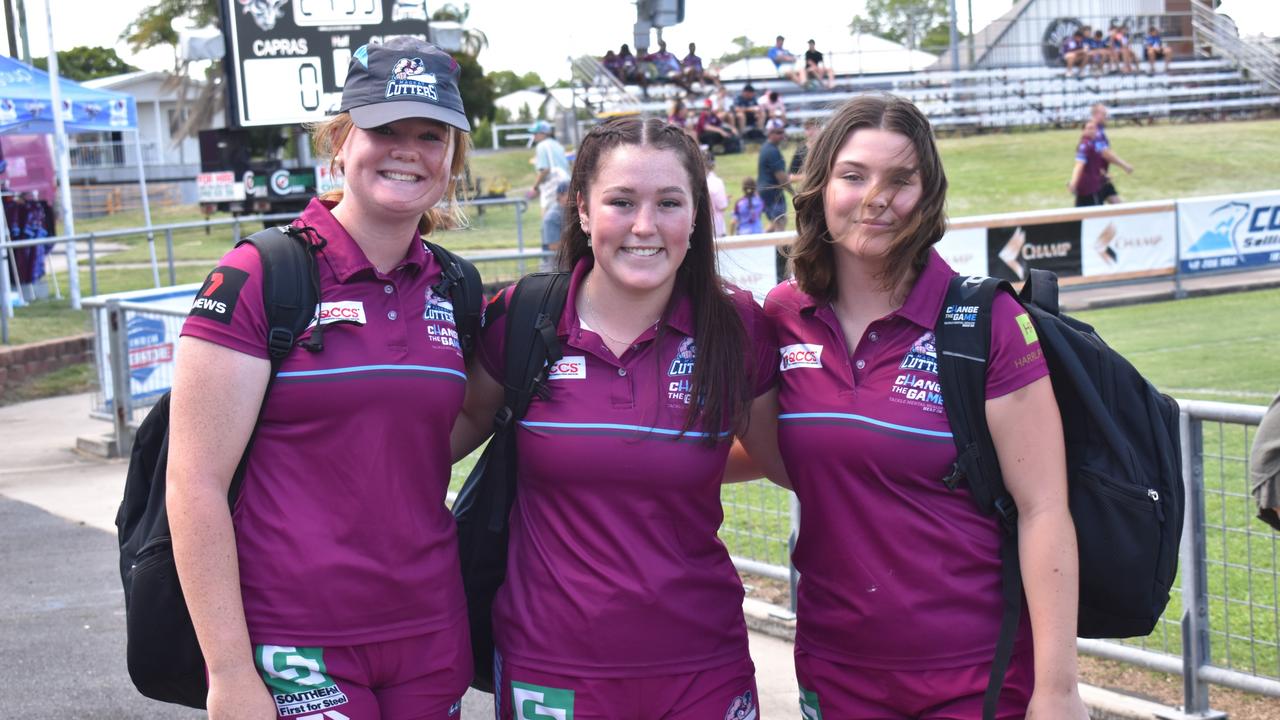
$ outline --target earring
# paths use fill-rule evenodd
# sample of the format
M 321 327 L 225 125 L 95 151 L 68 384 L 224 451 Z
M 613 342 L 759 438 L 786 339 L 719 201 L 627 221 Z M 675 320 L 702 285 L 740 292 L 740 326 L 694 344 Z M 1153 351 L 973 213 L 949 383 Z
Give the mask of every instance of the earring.
M 591 248 L 592 244 L 592 240 L 590 234 L 586 234 L 586 246 Z

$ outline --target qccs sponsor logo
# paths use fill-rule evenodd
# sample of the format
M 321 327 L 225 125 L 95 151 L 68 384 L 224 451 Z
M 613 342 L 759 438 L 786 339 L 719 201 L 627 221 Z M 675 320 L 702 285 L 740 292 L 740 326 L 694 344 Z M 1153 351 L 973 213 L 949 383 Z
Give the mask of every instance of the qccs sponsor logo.
M 586 365 L 585 356 L 565 356 L 548 367 L 548 380 L 586 379 Z
M 312 324 L 326 325 L 334 323 L 347 323 L 359 325 L 366 325 L 366 317 L 362 301 L 339 301 L 322 303 L 317 318 L 313 320 Z
M 821 356 L 823 349 L 823 345 L 805 344 L 794 344 L 780 348 L 781 361 L 780 366 L 781 371 L 786 371 L 798 368 L 822 368 Z

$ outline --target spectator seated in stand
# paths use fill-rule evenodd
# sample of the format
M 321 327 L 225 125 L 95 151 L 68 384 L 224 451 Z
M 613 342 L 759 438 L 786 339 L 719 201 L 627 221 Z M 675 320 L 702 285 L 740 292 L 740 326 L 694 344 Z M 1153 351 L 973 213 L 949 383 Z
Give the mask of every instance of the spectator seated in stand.
M 1123 73 L 1132 73 L 1137 71 L 1137 59 L 1130 44 L 1127 32 L 1124 26 L 1113 26 L 1110 40 L 1110 47 L 1116 59 L 1117 67 L 1123 66 Z
M 1163 59 L 1165 73 L 1169 72 L 1172 53 L 1169 47 L 1163 45 L 1162 39 L 1159 30 L 1152 25 L 1143 39 L 1146 57 L 1149 62 L 1150 74 L 1155 74 L 1156 59 Z
M 1102 30 L 1096 30 L 1091 33 L 1084 32 L 1085 47 L 1088 52 L 1088 59 L 1094 71 L 1099 74 L 1105 74 L 1114 63 L 1114 58 Z
M 672 102 L 670 112 L 667 119 L 668 122 L 681 128 L 692 137 L 696 138 L 696 134 L 693 128 L 689 126 L 688 117 L 688 109 L 683 100 L 677 99 Z
M 647 98 L 648 79 L 636 58 L 632 53 L 628 44 L 622 44 L 616 60 L 619 70 L 619 78 L 622 82 L 639 85 Z
M 741 92 L 734 100 L 734 112 L 737 118 L 737 125 L 744 139 L 763 138 L 762 128 L 764 120 L 758 104 L 755 88 L 748 82 L 743 88 Z
M 709 150 L 719 145 L 724 154 L 741 152 L 742 148 L 741 139 L 733 128 L 725 124 L 721 116 L 716 110 L 714 100 L 709 98 L 704 101 L 704 106 L 695 123 L 696 137 L 699 144 L 706 146 Z
M 659 41 L 659 51 L 647 55 L 645 60 L 653 65 L 653 79 L 660 82 L 671 82 L 689 91 L 689 84 L 686 80 L 680 63 L 676 56 L 668 51 L 665 41 Z
M 741 135 L 742 131 L 735 109 L 735 103 L 734 98 L 722 84 L 716 90 L 712 97 L 715 112 L 723 123 L 734 130 L 736 134 Z
M 825 78 L 825 89 L 833 89 L 835 85 L 834 69 L 824 64 L 824 54 L 816 49 L 815 41 L 810 38 L 804 58 L 804 69 L 808 78 L 817 81 Z
M 797 59 L 795 55 L 783 48 L 785 37 L 780 35 L 776 37 L 775 46 L 769 49 L 768 56 L 774 65 L 778 76 L 788 78 L 802 87 L 806 85 L 806 75 L 803 67 L 797 67 Z
M 1082 77 L 1085 64 L 1088 58 L 1088 53 L 1083 42 L 1083 33 L 1078 29 L 1062 43 L 1061 50 L 1061 57 L 1066 66 L 1066 74 L 1070 76 L 1072 69 L 1076 69 L 1076 77 Z
M 765 121 L 775 118 L 786 121 L 786 111 L 785 104 L 780 94 L 775 90 L 771 90 L 757 102 Z
M 686 84 L 701 83 L 715 85 L 718 89 L 720 85 L 718 74 L 703 65 L 703 61 L 696 53 L 696 44 L 691 42 L 688 46 L 689 52 L 681 62 L 682 70 Z
M 625 82 L 622 69 L 622 63 L 620 57 L 612 50 L 608 50 L 601 61 L 602 66 L 618 81 Z

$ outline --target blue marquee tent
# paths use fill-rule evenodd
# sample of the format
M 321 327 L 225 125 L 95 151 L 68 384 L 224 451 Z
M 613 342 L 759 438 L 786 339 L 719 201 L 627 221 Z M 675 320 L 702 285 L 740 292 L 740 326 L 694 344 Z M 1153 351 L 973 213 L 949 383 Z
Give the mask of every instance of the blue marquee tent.
M 52 107 L 50 80 L 47 73 L 8 57 L 0 56 L 0 133 L 54 134 L 55 130 Z M 134 97 L 125 94 L 85 87 L 65 78 L 59 78 L 59 85 L 64 124 L 67 133 L 137 130 L 137 112 Z

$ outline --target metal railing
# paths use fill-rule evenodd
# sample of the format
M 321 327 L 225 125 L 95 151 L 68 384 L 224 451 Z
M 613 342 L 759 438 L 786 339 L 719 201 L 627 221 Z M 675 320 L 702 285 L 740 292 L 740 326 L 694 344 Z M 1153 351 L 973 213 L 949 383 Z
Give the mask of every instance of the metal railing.
M 132 167 L 137 163 L 136 154 L 138 149 L 133 142 L 108 142 L 104 143 L 74 143 L 69 145 L 70 165 L 71 169 Z M 141 142 L 142 160 L 143 164 L 152 165 L 160 162 L 161 155 L 156 141 Z
M 1274 51 L 1240 38 L 1237 27 L 1232 20 L 1215 12 L 1207 6 L 1192 2 L 1192 23 L 1195 35 L 1196 53 L 1207 56 L 1212 53 L 1226 56 L 1270 87 L 1273 92 L 1280 92 L 1280 59 Z

